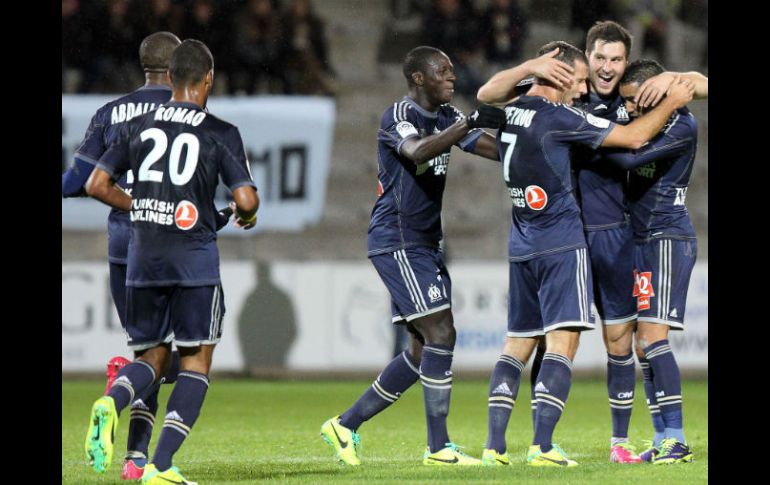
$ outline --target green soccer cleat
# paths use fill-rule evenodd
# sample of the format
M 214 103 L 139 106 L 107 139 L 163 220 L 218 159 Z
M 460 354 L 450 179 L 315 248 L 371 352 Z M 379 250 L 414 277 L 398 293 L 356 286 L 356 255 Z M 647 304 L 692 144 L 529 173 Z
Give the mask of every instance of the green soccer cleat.
M 142 484 L 153 485 L 167 485 L 171 484 L 186 485 L 198 485 L 198 482 L 189 481 L 180 474 L 178 468 L 174 466 L 163 472 L 161 472 L 154 466 L 156 465 L 150 463 L 145 466 L 143 474 L 141 478 Z
M 324 441 L 334 449 L 336 459 L 343 464 L 354 466 L 361 465 L 361 461 L 358 455 L 358 451 L 360 447 L 360 438 L 358 434 L 340 424 L 340 416 L 336 416 L 326 421 L 322 426 L 320 434 Z
M 688 445 L 679 441 L 675 438 L 667 438 L 661 441 L 659 453 L 654 459 L 652 463 L 655 465 L 682 463 L 688 463 L 693 461 L 693 454 Z
M 118 423 L 118 414 L 115 408 L 114 399 L 108 396 L 103 396 L 95 401 L 92 407 L 89 427 L 85 442 L 85 450 L 89 466 L 99 473 L 104 473 L 109 467 L 112 461 L 114 445 L 114 438 Z
M 430 453 L 429 448 L 426 448 L 423 459 L 423 465 L 440 466 L 452 465 L 467 466 L 476 466 L 481 465 L 481 460 L 469 456 L 462 452 L 456 444 L 449 442 L 451 443 L 446 443 L 446 447 L 434 453 Z
M 528 465 L 538 467 L 573 467 L 578 466 L 577 462 L 568 458 L 566 454 L 557 444 L 553 444 L 552 448 L 549 452 L 545 453 L 542 452 L 539 445 L 532 445 L 529 447 L 527 459 Z
M 510 461 L 507 452 L 499 453 L 493 449 L 484 449 L 482 455 L 481 464 L 487 466 L 501 466 L 510 465 Z

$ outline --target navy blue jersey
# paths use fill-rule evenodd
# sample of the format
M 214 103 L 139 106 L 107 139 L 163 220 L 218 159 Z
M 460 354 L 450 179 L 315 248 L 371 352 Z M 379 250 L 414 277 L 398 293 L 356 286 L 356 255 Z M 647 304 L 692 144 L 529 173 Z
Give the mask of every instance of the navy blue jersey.
M 98 166 L 117 178 L 130 169 L 135 174 L 131 210 L 132 234 L 128 252 L 127 286 L 138 287 L 173 286 L 204 286 L 220 284 L 219 258 L 216 242 L 216 219 L 213 199 L 219 176 L 231 190 L 243 186 L 254 186 L 240 133 L 236 127 L 208 113 L 193 103 L 170 102 L 156 110 L 131 120 L 122 127 L 117 140 L 99 161 Z
M 437 248 L 442 237 L 441 208 L 451 147 L 434 158 L 418 165 L 400 153 L 405 140 L 416 137 L 424 137 L 440 133 L 465 116 L 460 111 L 448 104 L 441 105 L 436 112 L 430 112 L 422 108 L 411 97 L 407 96 L 384 111 L 378 133 L 378 164 L 379 196 L 374 206 L 368 231 L 368 255 L 372 256 L 418 246 Z M 477 141 L 484 130 L 474 129 L 455 145 L 465 151 L 473 153 Z
M 540 96 L 522 96 L 505 108 L 507 119 L 506 125 L 498 132 L 497 141 L 500 158 L 503 162 L 503 175 L 512 200 L 512 224 L 509 242 L 509 261 L 524 261 L 542 255 L 587 247 L 578 204 L 575 198 L 571 175 L 570 150 L 576 145 L 585 145 L 595 150 L 613 128 L 615 124 L 562 104 L 554 104 Z
M 628 194 L 634 237 L 637 241 L 663 238 L 686 239 L 694 239 L 695 235 L 685 203 L 686 194 L 695 158 L 697 145 L 697 124 L 695 118 L 687 108 L 681 108 L 669 119 L 663 130 L 639 150 L 618 155 L 626 167 L 637 167 L 630 170 Z
M 605 160 L 603 149 L 595 151 L 581 147 L 575 151 L 573 158 L 573 169 L 575 170 L 578 199 L 581 205 L 583 221 L 586 231 L 607 229 L 617 227 L 626 221 L 628 210 L 624 192 L 627 181 L 627 171 L 619 168 Z M 592 115 L 606 119 L 618 124 L 628 124 L 629 118 L 623 99 L 619 94 L 606 99 L 591 91 L 586 102 L 578 105 L 579 108 Z
M 62 176 L 62 192 L 64 197 L 85 196 L 84 186 L 98 161 L 116 139 L 120 128 L 126 121 L 152 110 L 171 98 L 171 89 L 164 85 L 148 85 L 104 105 L 92 117 L 84 139 L 74 153 L 74 164 Z M 127 252 L 130 230 L 130 221 L 127 213 L 112 208 L 108 220 L 108 257 L 110 263 L 126 264 Z M 131 172 L 128 172 L 117 181 L 119 185 L 130 193 L 133 177 Z

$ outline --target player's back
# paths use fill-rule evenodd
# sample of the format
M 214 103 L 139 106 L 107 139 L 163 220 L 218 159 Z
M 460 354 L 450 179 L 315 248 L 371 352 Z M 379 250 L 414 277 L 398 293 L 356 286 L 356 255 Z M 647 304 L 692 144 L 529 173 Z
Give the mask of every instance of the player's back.
M 674 113 L 661 132 L 639 151 L 639 156 L 655 156 L 655 161 L 632 170 L 629 177 L 629 197 L 634 235 L 637 240 L 666 237 L 693 239 L 695 235 L 685 201 L 697 149 L 697 121 L 687 108 L 681 108 Z
M 213 199 L 220 175 L 231 190 L 247 184 L 253 186 L 241 138 L 236 127 L 206 112 L 196 104 L 172 101 L 157 109 L 130 122 L 121 133 L 122 142 L 113 147 L 116 153 L 107 153 L 112 158 L 125 159 L 135 175 L 130 218 L 134 228 L 129 249 L 128 286 L 199 286 L 219 284 L 219 259 L 216 244 L 216 223 Z M 119 146 L 126 152 L 121 155 Z
M 499 132 L 497 138 L 505 181 L 512 199 L 512 225 L 509 243 L 509 257 L 511 261 L 522 261 L 541 255 L 585 247 L 582 223 L 572 184 L 570 158 L 573 145 L 583 144 L 596 149 L 612 128 L 608 121 L 593 117 L 567 105 L 552 103 L 540 96 L 522 96 L 505 108 L 507 119 L 506 125 Z

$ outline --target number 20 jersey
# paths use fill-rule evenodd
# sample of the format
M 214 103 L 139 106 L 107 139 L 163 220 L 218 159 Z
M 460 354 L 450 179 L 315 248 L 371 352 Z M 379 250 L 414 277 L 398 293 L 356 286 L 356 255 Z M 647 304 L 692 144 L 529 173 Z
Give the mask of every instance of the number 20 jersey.
M 135 177 L 130 215 L 132 223 L 132 235 L 128 253 L 127 286 L 138 287 L 181 286 L 204 286 L 220 284 L 218 250 L 216 244 L 216 224 L 213 201 L 220 174 L 224 183 L 232 190 L 244 186 L 254 186 L 240 133 L 236 127 L 206 112 L 198 105 L 181 102 L 170 102 L 156 110 L 136 118 L 123 126 L 117 140 L 100 160 L 98 166 L 115 178 L 130 169 Z

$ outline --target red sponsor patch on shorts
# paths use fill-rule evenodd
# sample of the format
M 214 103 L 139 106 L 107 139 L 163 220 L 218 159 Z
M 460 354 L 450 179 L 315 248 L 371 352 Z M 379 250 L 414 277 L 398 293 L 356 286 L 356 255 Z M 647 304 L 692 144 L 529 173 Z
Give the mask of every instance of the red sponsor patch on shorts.
M 646 310 L 650 308 L 650 298 L 656 295 L 655 294 L 652 283 L 652 272 L 639 272 L 634 269 L 634 283 L 633 294 L 632 296 L 637 297 L 637 306 L 638 310 Z

